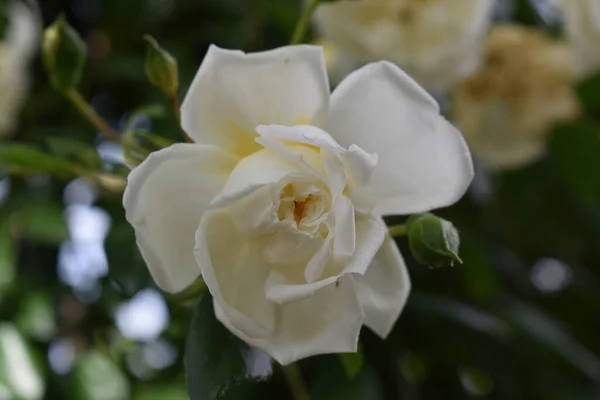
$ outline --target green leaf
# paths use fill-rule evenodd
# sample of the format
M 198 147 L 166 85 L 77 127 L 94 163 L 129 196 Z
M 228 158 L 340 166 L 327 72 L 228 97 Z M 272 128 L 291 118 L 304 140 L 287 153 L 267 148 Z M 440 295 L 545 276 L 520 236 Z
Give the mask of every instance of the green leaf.
M 310 383 L 309 391 L 311 400 L 379 400 L 384 398 L 380 380 L 376 373 L 366 365 L 354 378 L 349 379 L 338 357 L 325 356 L 321 356 L 311 371 L 316 378 Z
M 42 399 L 45 391 L 45 385 L 39 361 L 32 349 L 14 325 L 10 323 L 2 323 L 0 326 L 0 386 L 4 386 L 12 396 L 7 397 L 24 400 L 35 400 Z
M 471 305 L 457 301 L 451 297 L 435 295 L 423 293 L 413 293 L 411 296 L 410 306 L 419 312 L 435 315 L 463 326 L 475 331 L 481 332 L 502 340 L 512 336 L 513 332 L 505 321 L 486 311 L 471 306 Z
M 16 169 L 31 173 L 66 174 L 72 174 L 73 167 L 71 163 L 65 160 L 53 155 L 45 153 L 34 147 L 22 144 L 10 143 L 12 144 L 0 144 L 0 165 L 12 169 Z
M 133 400 L 188 400 L 188 395 L 184 384 L 178 385 L 172 384 L 170 385 L 165 385 L 159 386 L 155 385 L 142 387 L 139 391 L 137 391 L 133 397 Z
M 77 400 L 105 400 L 126 399 L 130 398 L 130 384 L 126 377 L 117 364 L 116 364 L 106 355 L 96 350 L 90 350 L 78 358 L 75 364 L 73 375 L 73 387 Z
M 46 142 L 51 152 L 56 155 L 62 158 L 80 161 L 85 166 L 96 169 L 100 167 L 101 161 L 99 156 L 94 148 L 87 143 L 75 139 L 59 137 L 51 137 L 46 138 Z
M 407 382 L 411 383 L 415 383 L 422 382 L 426 379 L 427 373 L 427 369 L 425 364 L 421 357 L 415 354 L 409 352 L 405 352 L 399 359 L 399 368 L 402 375 Z
M 17 255 L 16 250 L 16 244 L 10 229 L 10 219 L 5 215 L 0 215 L 1 218 L 0 223 L 0 300 L 5 289 L 14 281 L 16 273 L 16 259 Z
M 600 127 L 589 121 L 581 120 L 572 124 L 560 126 L 556 130 L 550 141 L 551 153 L 561 175 L 566 183 L 570 186 L 585 199 L 592 202 L 600 201 L 600 180 L 596 172 L 600 170 Z
M 57 245 L 69 239 L 69 232 L 68 227 L 63 215 L 63 211 L 59 204 L 48 202 L 35 202 L 25 204 L 25 206 L 13 214 L 17 224 L 23 235 L 39 242 L 53 245 Z
M 585 79 L 578 83 L 576 88 L 578 96 L 587 114 L 596 114 L 600 112 L 600 100 L 598 93 L 600 90 L 600 74 L 596 74 L 585 78 Z
M 19 311 L 15 319 L 15 321 L 21 332 L 30 337 L 42 341 L 46 341 L 52 338 L 56 331 L 56 324 L 54 311 L 51 297 L 47 293 L 41 292 L 28 293 L 22 300 L 19 306 Z
M 150 284 L 151 280 L 148 270 L 136 243 L 134 231 L 131 225 L 121 219 L 122 222 L 113 225 L 105 241 L 105 248 L 109 264 L 109 275 L 114 281 L 122 292 L 131 297 L 142 288 Z
M 235 386 L 245 381 L 263 379 L 270 373 L 270 368 L 259 368 L 258 357 L 265 357 L 256 350 L 250 348 L 244 343 L 230 333 L 216 318 L 214 314 L 212 297 L 206 293 L 200 300 L 194 311 L 190 325 L 187 338 L 184 358 L 186 369 L 186 378 L 190 400 L 212 400 L 217 399 L 231 387 Z
M 364 362 L 364 357 L 362 347 L 359 342 L 358 351 L 354 353 L 348 353 L 340 354 L 340 360 L 344 368 L 349 379 L 353 379 L 361 370 L 363 366 Z

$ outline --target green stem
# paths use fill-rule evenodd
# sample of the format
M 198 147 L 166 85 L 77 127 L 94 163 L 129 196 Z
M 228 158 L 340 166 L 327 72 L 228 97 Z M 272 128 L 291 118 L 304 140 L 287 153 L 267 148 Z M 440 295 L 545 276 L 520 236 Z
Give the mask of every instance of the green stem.
M 187 134 L 183 129 L 181 125 L 181 112 L 180 107 L 181 109 L 180 103 L 176 94 L 174 93 L 172 94 L 168 94 L 169 101 L 170 103 L 178 125 L 179 126 L 182 133 L 186 142 L 193 142 L 193 141 Z
M 407 233 L 407 229 L 406 225 L 394 225 L 396 226 L 392 226 L 388 227 L 388 231 L 389 233 L 392 237 L 405 236 Z
M 310 400 L 309 394 L 307 389 L 304 383 L 299 369 L 296 363 L 281 367 L 288 382 L 288 384 L 295 400 Z
M 97 129 L 109 139 L 117 142 L 121 142 L 121 135 L 115 130 L 100 116 L 96 112 L 90 105 L 81 95 L 76 89 L 71 89 L 65 93 L 65 95 L 76 109 Z
M 305 35 L 307 29 L 309 25 L 311 17 L 314 12 L 320 1 L 321 0 L 309 0 L 309 1 L 302 14 L 296 26 L 290 43 L 292 45 L 301 43 Z

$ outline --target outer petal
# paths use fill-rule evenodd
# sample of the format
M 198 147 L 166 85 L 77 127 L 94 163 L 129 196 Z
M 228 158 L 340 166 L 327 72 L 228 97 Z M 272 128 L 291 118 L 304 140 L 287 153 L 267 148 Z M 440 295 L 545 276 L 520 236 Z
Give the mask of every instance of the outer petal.
M 260 148 L 254 141 L 256 135 L 255 128 L 262 124 L 279 124 L 283 125 L 306 124 L 315 124 L 326 112 L 329 102 L 329 85 L 321 48 L 316 46 L 301 45 L 284 47 L 265 52 L 246 54 L 240 51 L 224 50 L 211 45 L 182 105 L 182 126 L 191 137 L 198 142 L 215 144 L 232 151 L 241 156 L 247 155 Z
M 235 327 L 249 337 L 269 337 L 275 328 L 275 315 L 274 304 L 267 301 L 264 292 L 264 284 L 269 271 L 269 265 L 261 259 L 257 243 L 248 239 L 237 230 L 230 214 L 225 208 L 206 213 L 196 233 L 196 243 L 195 252 L 196 260 L 202 270 L 203 277 L 215 301 L 232 322 Z
M 377 153 L 379 157 L 369 185 L 361 190 L 361 196 L 371 197 L 375 201 L 376 211 L 382 214 L 409 214 L 447 206 L 457 201 L 465 192 L 473 177 L 473 167 L 469 151 L 460 133 L 440 115 L 437 103 L 409 77 L 397 67 L 387 61 L 368 65 L 353 73 L 339 85 L 332 97 L 331 111 L 325 128 L 344 148 L 354 144 L 371 153 Z
M 404 307 L 410 291 L 411 283 L 404 261 L 396 245 L 391 237 L 387 236 L 385 241 L 364 276 L 356 275 L 354 279 L 357 292 L 362 309 L 365 314 L 365 324 L 384 339 L 389 333 Z
M 319 291 L 310 298 L 280 306 L 268 301 L 265 296 L 264 282 L 266 278 L 267 265 L 257 258 L 256 244 L 246 240 L 237 231 L 229 213 L 224 210 L 216 210 L 206 214 L 197 233 L 196 257 L 202 268 L 204 278 L 213 297 L 216 316 L 229 330 L 248 343 L 263 350 L 283 365 L 311 355 L 355 351 L 363 318 L 352 280 L 346 277 L 341 278 L 338 285 L 332 285 Z
M 200 222 L 201 217 L 211 199 L 221 191 L 231 170 L 235 164 L 235 158 L 213 146 L 189 144 L 177 144 L 151 154 L 144 162 L 130 173 L 123 200 L 127 219 L 134 227 L 139 248 L 157 285 L 166 292 L 179 292 L 193 282 L 200 274 L 200 269 L 193 258 L 194 234 Z

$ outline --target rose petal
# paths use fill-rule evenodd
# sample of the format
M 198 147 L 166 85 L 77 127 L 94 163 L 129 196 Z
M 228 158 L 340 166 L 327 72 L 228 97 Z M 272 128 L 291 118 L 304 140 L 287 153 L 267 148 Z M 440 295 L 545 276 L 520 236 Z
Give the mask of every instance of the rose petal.
M 435 101 L 409 77 L 397 67 L 387 61 L 367 65 L 353 73 L 341 83 L 332 95 L 330 114 L 325 128 L 339 144 L 345 147 L 356 144 L 369 153 L 377 153 L 379 158 L 369 185 L 360 190 L 360 195 L 372 198 L 376 205 L 375 210 L 382 214 L 411 214 L 449 205 L 457 201 L 464 194 L 473 177 L 473 167 L 469 151 L 460 133 L 439 114 L 439 109 Z
M 310 283 L 317 281 L 320 277 L 325 267 L 331 258 L 332 248 L 332 242 L 335 235 L 330 231 L 328 235 L 322 243 L 320 247 L 313 255 L 306 266 L 304 272 L 306 281 Z M 293 267 L 299 267 L 297 265 Z
M 338 353 L 356 352 L 359 334 L 363 321 L 363 315 L 360 309 L 354 290 L 352 279 L 348 277 L 341 277 L 338 284 L 326 287 L 317 292 L 310 298 L 284 305 L 277 306 L 277 330 L 270 338 L 253 338 L 246 335 L 235 326 L 234 322 L 215 299 L 215 313 L 218 319 L 233 333 L 246 342 L 265 351 L 280 364 L 287 365 L 301 359 L 315 355 Z
M 355 217 L 354 208 L 351 202 L 344 196 L 339 196 L 334 205 L 334 211 L 335 219 L 334 230 L 335 234 L 333 244 L 333 255 L 336 260 L 342 261 L 353 255 L 356 245 L 356 238 Z
M 268 270 L 267 263 L 260 259 L 256 242 L 247 240 L 237 231 L 229 213 L 225 210 L 214 210 L 205 215 L 196 234 L 197 243 L 195 253 L 206 283 L 213 296 L 216 316 L 229 330 L 248 343 L 263 350 L 283 365 L 311 355 L 355 351 L 363 317 L 351 279 L 340 278 L 339 284 L 322 289 L 307 299 L 282 306 L 276 305 L 265 298 L 264 284 Z
M 193 254 L 194 242 L 193 237 L 202 216 L 209 202 L 223 187 L 228 175 L 235 164 L 235 159 L 215 146 L 190 144 L 176 144 L 151 154 L 144 162 L 130 173 L 123 200 L 127 220 L 133 225 L 140 250 L 157 285 L 163 290 L 174 293 L 183 290 L 200 275 L 200 268 L 195 262 Z
M 203 277 L 212 296 L 237 329 L 250 338 L 269 337 L 275 329 L 275 305 L 267 300 L 264 293 L 264 283 L 269 272 L 269 265 L 261 258 L 258 244 L 254 241 L 248 239 L 237 230 L 230 214 L 225 208 L 208 212 L 204 216 L 196 233 L 196 246 L 194 251 L 196 259 L 202 270 Z
M 286 265 L 278 266 L 271 271 L 266 283 L 266 294 L 268 299 L 279 304 L 283 304 L 296 301 L 310 297 L 322 288 L 332 285 L 343 276 L 347 274 L 364 274 L 384 240 L 387 229 L 383 221 L 379 218 L 361 215 L 357 215 L 356 224 L 356 247 L 353 255 L 346 263 L 341 265 L 331 261 L 325 268 L 320 280 L 307 284 L 304 274 L 298 274 L 297 271 L 303 271 L 304 265 Z
M 304 123 L 316 124 L 326 112 L 329 101 L 329 85 L 321 49 L 316 46 L 301 45 L 284 47 L 264 52 L 246 54 L 240 51 L 225 50 L 211 45 L 183 103 L 181 113 L 183 129 L 197 142 L 216 144 L 241 156 L 245 156 L 261 148 L 253 141 L 256 136 L 255 127 L 261 124 L 277 124 L 290 125 Z
M 260 136 L 257 140 L 262 143 L 267 147 L 272 148 L 266 140 L 271 141 L 275 139 L 301 143 L 319 148 L 323 156 L 323 160 L 325 164 L 326 173 L 334 192 L 338 189 L 342 180 L 345 187 L 347 175 L 345 174 L 341 177 L 338 170 L 334 168 L 332 153 L 336 156 L 348 172 L 352 182 L 355 185 L 365 185 L 370 179 L 373 171 L 378 162 L 378 158 L 377 154 L 371 154 L 366 152 L 355 144 L 352 144 L 346 149 L 336 142 L 334 138 L 327 132 L 317 127 L 303 125 L 291 126 L 270 125 L 266 126 L 260 126 L 256 129 Z
M 366 273 L 362 276 L 355 276 L 354 279 L 362 310 L 365 314 L 365 324 L 381 337 L 385 338 L 389 334 L 405 305 L 411 288 L 411 282 L 403 259 L 397 247 L 392 238 L 388 236 L 373 260 Z

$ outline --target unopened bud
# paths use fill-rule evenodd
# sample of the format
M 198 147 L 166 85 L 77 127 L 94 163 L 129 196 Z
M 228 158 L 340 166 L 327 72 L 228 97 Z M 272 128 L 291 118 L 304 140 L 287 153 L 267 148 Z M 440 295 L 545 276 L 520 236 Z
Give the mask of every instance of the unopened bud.
M 144 38 L 147 42 L 146 73 L 149 81 L 163 91 L 169 96 L 176 95 L 178 88 L 178 73 L 177 62 L 174 57 L 170 55 L 167 51 L 160 47 L 156 40 L 149 35 L 145 35 Z
M 448 266 L 453 266 L 455 262 L 462 263 L 458 255 L 460 240 L 458 232 L 452 223 L 429 213 L 412 216 L 407 220 L 407 232 L 410 250 L 417 261 L 423 264 L 436 268 Z
M 65 92 L 77 86 L 80 81 L 86 56 L 86 48 L 83 41 L 76 31 L 66 22 L 64 16 L 59 16 L 55 22 L 45 30 L 42 46 L 42 57 L 44 65 L 49 75 L 51 84 L 58 91 Z

